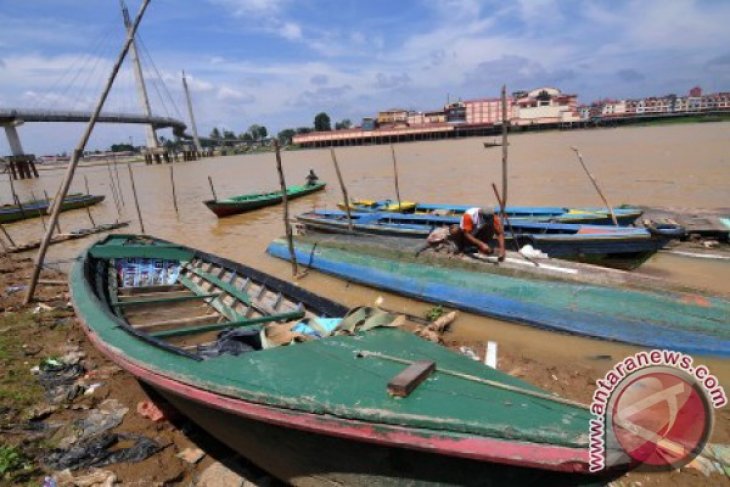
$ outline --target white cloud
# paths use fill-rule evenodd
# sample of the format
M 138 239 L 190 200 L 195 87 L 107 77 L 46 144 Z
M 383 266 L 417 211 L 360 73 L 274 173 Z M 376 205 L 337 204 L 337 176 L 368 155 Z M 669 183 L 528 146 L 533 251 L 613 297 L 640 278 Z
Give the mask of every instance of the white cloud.
M 297 24 L 292 22 L 284 22 L 278 30 L 280 36 L 290 40 L 297 40 L 302 38 L 302 31 L 301 27 Z

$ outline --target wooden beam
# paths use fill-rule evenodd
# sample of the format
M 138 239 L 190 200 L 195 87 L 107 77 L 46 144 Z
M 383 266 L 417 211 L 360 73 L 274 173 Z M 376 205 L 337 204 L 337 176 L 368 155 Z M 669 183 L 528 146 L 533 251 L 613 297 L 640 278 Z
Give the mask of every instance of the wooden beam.
M 132 324 L 133 328 L 143 331 L 170 326 L 181 326 L 185 325 L 189 326 L 212 321 L 221 316 L 216 314 L 212 314 L 169 320 L 164 320 L 136 325 Z
M 187 289 L 186 287 L 180 284 L 176 284 L 172 285 L 146 286 L 119 288 L 117 293 L 121 296 L 126 295 L 134 295 L 158 292 L 178 291 L 182 291 Z
M 215 298 L 219 297 L 222 293 L 213 293 L 209 294 L 200 294 L 185 296 L 170 297 L 168 298 L 150 299 L 134 300 L 124 301 L 113 304 L 116 307 L 123 307 L 137 305 L 168 303 L 178 302 L 202 299 Z
M 167 338 L 184 336 L 209 332 L 229 328 L 235 328 L 260 324 L 276 321 L 288 321 L 302 318 L 306 313 L 302 310 L 292 312 L 284 313 L 221 323 L 206 325 L 195 327 L 162 331 L 150 334 L 155 338 Z
M 435 370 L 435 362 L 431 361 L 415 361 L 392 379 L 387 386 L 388 393 L 397 397 L 406 397 Z

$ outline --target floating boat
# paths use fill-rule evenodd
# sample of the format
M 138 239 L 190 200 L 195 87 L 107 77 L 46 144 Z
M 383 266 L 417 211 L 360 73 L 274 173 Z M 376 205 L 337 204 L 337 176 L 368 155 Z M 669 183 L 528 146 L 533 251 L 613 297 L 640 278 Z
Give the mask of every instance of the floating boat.
M 242 213 L 268 206 L 275 205 L 281 203 L 283 199 L 283 195 L 281 191 L 274 191 L 265 193 L 256 193 L 245 195 L 235 196 L 225 199 L 204 201 L 204 204 L 219 217 L 224 217 Z M 324 189 L 327 183 L 319 182 L 311 185 L 295 185 L 287 187 L 287 196 L 290 200 L 304 196 Z
M 505 234 L 506 245 L 509 249 L 529 245 L 553 257 L 592 263 L 624 269 L 632 269 L 637 267 L 663 247 L 673 238 L 677 238 L 683 234 L 681 227 L 643 228 L 537 222 L 526 220 L 512 221 Z M 355 233 L 424 239 L 436 228 L 457 224 L 460 217 L 413 214 L 374 213 L 351 213 Z M 349 233 L 348 218 L 344 211 L 318 210 L 297 216 L 298 223 L 306 229 L 324 232 Z
M 49 200 L 34 200 L 16 205 L 4 205 L 0 206 L 0 223 L 9 223 L 30 218 L 38 217 L 47 213 L 50 205 Z M 61 207 L 61 211 L 65 211 L 87 207 L 97 204 L 104 200 L 106 196 L 100 195 L 89 195 L 78 193 L 70 194 L 64 199 Z
M 583 485 L 598 480 L 589 474 L 588 436 L 590 415 L 586 407 L 548 394 L 520 380 L 396 328 L 382 327 L 343 336 L 331 335 L 286 346 L 265 347 L 265 331 L 272 322 L 315 327 L 313 323 L 345 322 L 355 316 L 341 305 L 249 267 L 187 247 L 144 236 L 113 235 L 89 247 L 75 264 L 69 278 L 73 304 L 89 339 L 105 355 L 154 390 L 215 437 L 278 478 L 295 485 L 485 485 Z M 403 398 L 388 394 L 396 376 L 423 360 L 435 363 L 435 371 Z
M 512 220 L 529 220 L 541 222 L 550 222 L 579 224 L 612 225 L 613 221 L 609 211 L 604 208 L 535 207 L 521 206 L 508 206 L 505 210 L 508 217 Z M 356 200 L 350 202 L 351 210 L 362 212 L 390 212 L 424 214 L 447 216 L 462 215 L 467 209 L 480 205 L 458 205 L 418 203 L 403 201 L 399 210 L 397 201 L 389 200 Z M 635 222 L 642 214 L 642 209 L 630 207 L 621 207 L 613 209 L 619 225 L 629 225 Z M 342 210 L 346 209 L 345 203 L 339 203 L 338 207 Z M 495 206 L 494 211 L 498 212 L 499 208 Z
M 518 254 L 510 252 L 505 262 L 497 264 L 492 258 L 457 257 L 428 251 L 417 256 L 421 246 L 409 239 L 332 235 L 308 236 L 295 238 L 295 253 L 300 264 L 354 282 L 429 302 L 440 304 L 478 314 L 546 329 L 653 348 L 668 349 L 703 355 L 730 356 L 730 303 L 726 296 L 714 296 L 702 291 L 675 286 L 665 280 L 612 269 L 551 259 L 527 260 Z M 281 240 L 276 240 L 266 249 L 270 255 L 289 260 L 288 246 Z

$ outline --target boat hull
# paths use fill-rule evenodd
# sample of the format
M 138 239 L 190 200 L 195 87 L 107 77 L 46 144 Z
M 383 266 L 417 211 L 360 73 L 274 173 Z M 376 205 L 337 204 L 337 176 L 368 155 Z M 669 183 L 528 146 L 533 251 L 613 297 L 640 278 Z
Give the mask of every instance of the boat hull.
M 22 209 L 16 206 L 11 208 L 0 208 L 0 223 L 10 223 L 26 219 L 38 217 L 47 213 L 49 205 L 46 201 L 40 201 L 26 205 L 25 203 Z M 105 199 L 105 195 L 84 195 L 78 196 L 67 197 L 61 207 L 61 212 L 66 211 L 83 208 L 95 205 L 101 202 Z
M 283 197 L 280 192 L 276 192 L 264 198 L 241 201 L 235 201 L 235 198 L 224 200 L 207 200 L 203 203 L 215 214 L 220 218 L 248 212 L 262 208 L 279 204 L 283 201 Z M 302 197 L 324 189 L 326 185 L 325 183 L 319 183 L 302 189 L 294 192 L 290 191 L 286 194 L 289 200 Z
M 707 297 L 692 293 L 630 288 L 626 283 L 617 283 L 581 281 L 577 269 L 561 278 L 528 266 L 525 271 L 503 270 L 493 264 L 476 261 L 455 263 L 448 258 L 431 260 L 424 257 L 415 258 L 412 251 L 377 248 L 354 244 L 348 240 L 343 246 L 324 241 L 300 240 L 295 242 L 295 253 L 299 264 L 351 281 L 417 299 L 499 319 L 526 324 L 540 328 L 652 348 L 674 350 L 701 355 L 730 356 L 730 336 L 727 331 L 730 303 L 722 297 Z M 278 239 L 268 246 L 267 252 L 272 256 L 289 260 L 288 245 Z M 557 268 L 558 264 L 547 264 L 547 268 Z

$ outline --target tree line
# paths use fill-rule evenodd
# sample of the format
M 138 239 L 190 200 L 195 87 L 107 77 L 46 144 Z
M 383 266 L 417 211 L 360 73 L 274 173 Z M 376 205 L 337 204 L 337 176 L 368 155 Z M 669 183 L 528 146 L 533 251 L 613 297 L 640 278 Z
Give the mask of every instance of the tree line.
M 288 128 L 278 132 L 277 137 L 282 145 L 287 145 L 291 144 L 293 136 L 309 133 L 315 131 L 329 131 L 333 130 L 331 123 L 331 119 L 328 114 L 324 112 L 320 112 L 314 117 L 313 126 L 309 127 Z M 348 119 L 344 119 L 334 124 L 334 130 L 348 129 L 352 127 L 352 122 Z

